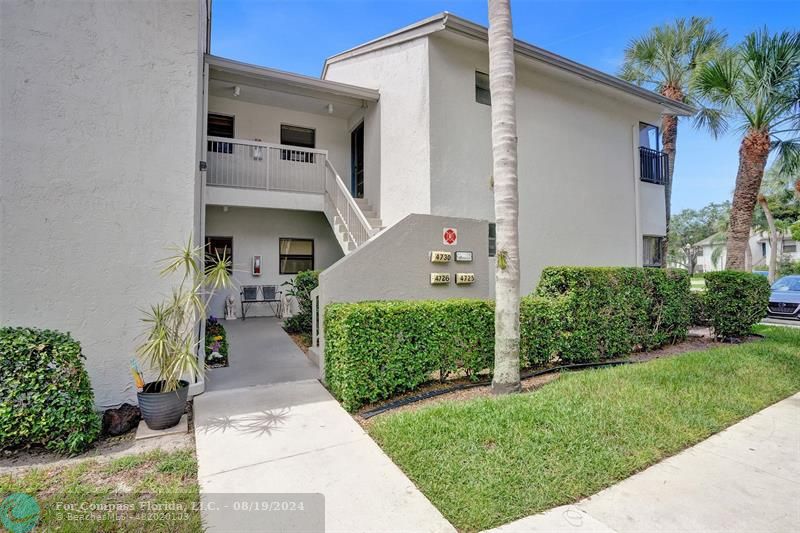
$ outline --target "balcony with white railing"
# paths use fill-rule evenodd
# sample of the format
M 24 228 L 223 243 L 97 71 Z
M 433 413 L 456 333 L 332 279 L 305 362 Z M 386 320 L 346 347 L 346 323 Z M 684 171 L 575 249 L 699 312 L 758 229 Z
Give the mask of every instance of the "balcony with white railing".
M 322 150 L 244 140 L 215 137 L 208 137 L 207 168 L 206 183 L 210 186 L 302 193 L 311 193 L 322 194 L 324 190 L 327 151 Z
M 327 150 L 314 149 L 229 138 L 214 137 L 208 136 L 206 167 L 206 204 L 231 206 L 305 210 L 323 212 L 328 220 L 344 251 L 348 253 L 368 240 L 375 232 L 328 158 Z

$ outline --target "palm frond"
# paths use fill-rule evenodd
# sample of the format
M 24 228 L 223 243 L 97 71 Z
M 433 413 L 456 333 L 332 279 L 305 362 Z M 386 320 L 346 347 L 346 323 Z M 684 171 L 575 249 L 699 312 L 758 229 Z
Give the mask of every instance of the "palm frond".
M 694 117 L 693 121 L 696 128 L 708 130 L 715 138 L 725 133 L 728 129 L 728 120 L 726 111 L 722 108 L 717 108 L 707 107 L 700 105 Z
M 800 175 L 800 137 L 795 138 L 778 140 L 773 142 L 773 149 L 777 150 L 777 157 L 775 163 L 776 167 L 780 173 L 793 176 Z

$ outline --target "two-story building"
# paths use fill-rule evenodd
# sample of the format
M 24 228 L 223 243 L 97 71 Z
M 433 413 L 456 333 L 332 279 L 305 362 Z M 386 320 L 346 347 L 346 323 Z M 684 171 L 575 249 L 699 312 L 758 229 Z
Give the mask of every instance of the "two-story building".
M 375 299 L 365 287 L 376 280 L 384 287 L 402 283 L 393 273 L 407 253 L 394 231 L 411 213 L 484 221 L 486 256 L 494 253 L 487 29 L 445 12 L 328 58 L 319 79 L 208 55 L 208 4 L 203 0 L 162 3 L 78 4 L 3 3 L 0 110 L 2 114 L 0 157 L 3 179 L 1 197 L 0 322 L 70 330 L 83 344 L 99 405 L 114 405 L 134 396 L 126 371 L 138 331 L 138 311 L 167 290 L 168 281 L 158 280 L 152 267 L 167 245 L 194 233 L 212 249 L 231 251 L 238 286 L 280 285 L 301 270 L 322 270 L 321 283 L 335 283 L 324 272 L 335 264 L 336 299 Z M 517 101 L 522 292 L 531 292 L 546 265 L 659 265 L 659 241 L 665 234 L 664 180 L 668 161 L 660 151 L 658 126 L 662 114 L 689 115 L 690 107 L 539 48 L 517 40 Z M 377 261 L 348 270 L 366 244 L 382 251 Z M 491 268 L 486 278 L 471 295 L 491 296 Z M 427 296 L 427 272 L 420 270 L 420 293 Z M 222 315 L 222 294 L 211 312 Z M 432 297 L 453 297 L 455 292 L 439 292 Z

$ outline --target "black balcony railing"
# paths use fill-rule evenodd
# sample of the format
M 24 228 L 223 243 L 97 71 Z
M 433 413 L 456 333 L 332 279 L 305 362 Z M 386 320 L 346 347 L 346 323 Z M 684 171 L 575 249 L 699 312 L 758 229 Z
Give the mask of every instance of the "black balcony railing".
M 644 147 L 639 147 L 640 163 L 640 179 L 647 182 L 662 185 L 664 185 L 669 171 L 669 163 L 667 154 L 663 152 Z

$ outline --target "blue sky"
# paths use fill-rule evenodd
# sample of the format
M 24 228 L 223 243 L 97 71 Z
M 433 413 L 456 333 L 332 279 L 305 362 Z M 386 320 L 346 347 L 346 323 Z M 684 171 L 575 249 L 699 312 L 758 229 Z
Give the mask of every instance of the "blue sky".
M 315 0 L 213 0 L 212 35 L 212 53 L 237 60 L 319 77 L 324 58 L 439 12 L 448 11 L 481 24 L 487 25 L 486 0 Z M 680 17 L 697 16 L 712 17 L 715 26 L 728 32 L 730 42 L 735 42 L 748 32 L 765 25 L 772 31 L 797 28 L 800 8 L 796 0 L 660 1 L 631 0 L 625 1 L 578 0 L 544 1 L 511 0 L 516 37 L 603 71 L 616 74 L 622 62 L 624 49 L 629 40 L 644 33 L 651 27 Z M 715 141 L 709 134 L 695 130 L 687 120 L 680 125 L 673 197 L 673 212 L 686 208 L 699 208 L 710 202 L 730 200 L 738 162 L 738 140 L 734 132 Z

